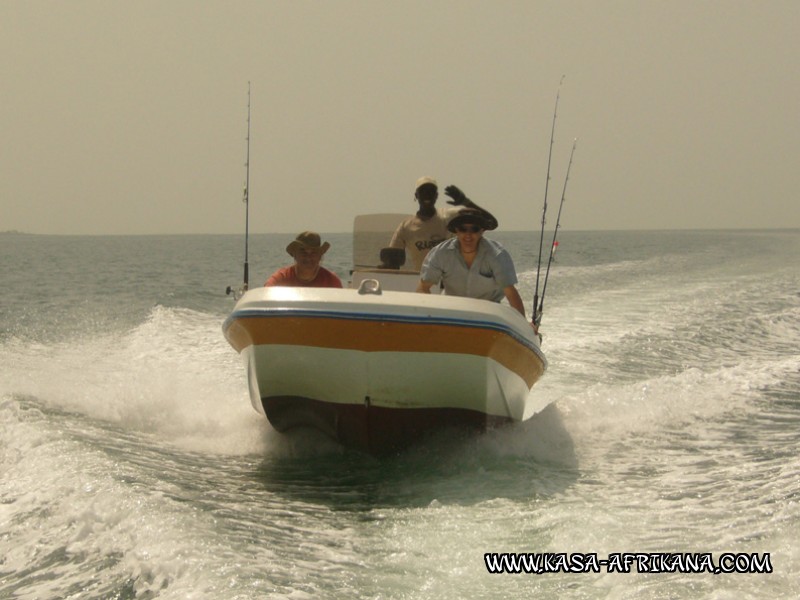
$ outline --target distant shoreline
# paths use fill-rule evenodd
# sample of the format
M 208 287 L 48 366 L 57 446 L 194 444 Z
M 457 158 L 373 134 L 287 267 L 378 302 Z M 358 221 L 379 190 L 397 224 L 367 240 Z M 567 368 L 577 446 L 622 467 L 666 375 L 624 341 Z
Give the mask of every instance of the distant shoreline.
M 733 233 L 737 232 L 744 233 L 793 233 L 800 232 L 800 227 L 786 227 L 782 228 L 701 228 L 679 229 L 611 229 L 605 230 L 573 229 L 561 228 L 561 234 L 588 233 L 629 233 L 633 234 L 686 233 Z M 61 237 L 144 237 L 177 236 L 244 236 L 240 233 L 38 233 L 15 230 L 0 231 L 0 236 Z M 529 230 L 499 230 L 491 233 L 503 234 L 507 233 L 539 235 L 539 231 Z M 250 236 L 270 235 L 287 236 L 295 234 L 291 232 L 251 232 Z M 321 235 L 352 235 L 352 231 L 326 232 L 322 231 Z M 546 234 L 552 234 L 552 230 L 547 230 Z

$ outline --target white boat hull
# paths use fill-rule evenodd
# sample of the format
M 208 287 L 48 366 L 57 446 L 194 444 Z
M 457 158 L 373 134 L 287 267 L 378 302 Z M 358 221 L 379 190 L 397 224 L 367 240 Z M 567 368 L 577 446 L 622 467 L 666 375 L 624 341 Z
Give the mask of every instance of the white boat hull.
M 247 365 L 251 401 L 256 410 L 266 415 L 276 430 L 285 431 L 300 427 L 313 427 L 349 446 L 380 454 L 404 446 L 433 429 L 463 425 L 484 429 L 505 422 L 523 420 L 542 409 L 529 390 L 547 366 L 529 323 L 510 307 L 480 300 L 399 292 L 360 293 L 349 289 L 274 288 L 253 289 L 242 297 L 223 327 L 227 339 L 242 355 Z

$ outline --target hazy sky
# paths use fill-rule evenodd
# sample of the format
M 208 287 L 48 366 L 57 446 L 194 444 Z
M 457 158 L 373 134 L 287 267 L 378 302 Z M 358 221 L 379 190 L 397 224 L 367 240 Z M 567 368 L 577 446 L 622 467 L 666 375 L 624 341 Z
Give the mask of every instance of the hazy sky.
M 0 0 L 0 230 L 66 234 L 237 233 L 243 231 L 247 84 L 252 82 L 251 223 L 252 232 L 349 231 L 354 215 L 367 212 L 412 212 L 414 180 L 432 174 L 443 185 L 454 183 L 497 216 L 504 231 L 539 229 L 554 103 L 562 76 L 549 195 L 553 224 L 573 139 L 579 138 L 562 217 L 562 229 L 800 228 L 800 3 L 796 0 L 588 0 L 518 1 L 370 0 L 70 1 Z

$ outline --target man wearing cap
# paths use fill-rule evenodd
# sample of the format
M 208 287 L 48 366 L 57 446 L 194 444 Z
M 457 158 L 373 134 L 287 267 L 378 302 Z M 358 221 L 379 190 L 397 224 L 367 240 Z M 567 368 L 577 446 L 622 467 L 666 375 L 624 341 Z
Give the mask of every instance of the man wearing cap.
M 416 214 L 403 221 L 395 231 L 389 246 L 393 248 L 404 248 L 411 259 L 415 269 L 419 271 L 426 256 L 431 249 L 452 236 L 447 227 L 448 222 L 464 207 L 474 208 L 482 212 L 488 224 L 495 223 L 487 229 L 494 229 L 498 224 L 492 215 L 475 204 L 458 188 L 452 185 L 445 188 L 445 194 L 451 198 L 447 203 L 453 206 L 437 209 L 435 205 L 438 197 L 438 183 L 431 177 L 423 177 L 417 180 L 415 188 L 415 199 L 419 204 L 419 209 Z
M 431 287 L 442 281 L 445 294 L 488 300 L 499 302 L 505 297 L 511 306 L 525 316 L 525 308 L 516 286 L 518 280 L 512 258 L 502 245 L 495 241 L 483 237 L 483 232 L 497 224 L 488 222 L 480 211 L 468 208 L 463 210 L 449 222 L 448 229 L 457 235 L 432 249 L 423 262 L 417 292 L 430 293 Z
M 330 247 L 328 242 L 321 243 L 320 235 L 316 232 L 306 231 L 299 234 L 286 248 L 287 253 L 294 258 L 294 264 L 279 269 L 271 275 L 264 287 L 275 286 L 308 287 L 320 287 L 343 288 L 342 283 L 338 276 L 320 265 L 321 258 Z

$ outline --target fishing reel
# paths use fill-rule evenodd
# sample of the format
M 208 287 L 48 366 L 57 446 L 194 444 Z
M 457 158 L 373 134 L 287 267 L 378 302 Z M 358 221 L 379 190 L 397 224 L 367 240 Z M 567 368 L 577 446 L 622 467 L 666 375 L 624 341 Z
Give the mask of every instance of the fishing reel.
M 232 286 L 227 286 L 226 291 L 226 295 L 233 295 L 233 299 L 237 301 L 248 291 L 249 287 L 249 266 L 247 261 L 245 258 L 244 269 L 244 273 L 243 282 L 241 286 L 237 289 Z
M 248 289 L 248 285 L 244 284 L 238 288 L 234 288 L 233 286 L 227 286 L 226 291 L 226 295 L 233 295 L 233 300 L 237 301 L 241 298 Z

